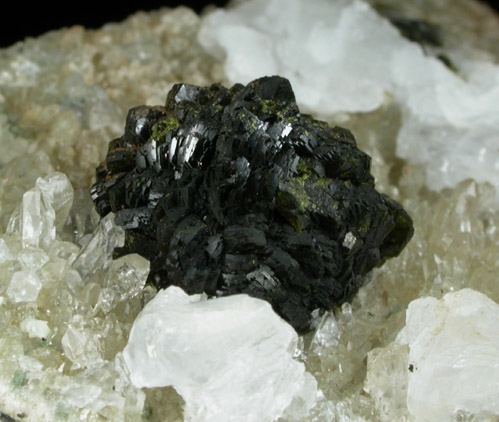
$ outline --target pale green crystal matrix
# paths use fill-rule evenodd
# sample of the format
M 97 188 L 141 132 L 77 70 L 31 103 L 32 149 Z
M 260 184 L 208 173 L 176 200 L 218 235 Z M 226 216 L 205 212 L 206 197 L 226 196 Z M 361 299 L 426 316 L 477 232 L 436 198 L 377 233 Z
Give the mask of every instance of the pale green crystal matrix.
M 104 158 L 108 142 L 121 134 L 126 111 L 137 104 L 162 104 L 172 84 L 179 81 L 202 85 L 226 80 L 221 69 L 196 42 L 200 18 L 186 8 L 135 15 L 122 23 L 91 32 L 77 26 L 20 43 L 0 53 L 0 411 L 13 416 L 24 413 L 23 421 L 182 421 L 182 401 L 172 389 L 135 389 L 129 383 L 120 355 L 136 315 L 155 292 L 144 285 L 149 263 L 134 254 L 112 262 L 111 249 L 122 241 L 122 233 L 110 216 L 99 222 L 87 193 L 97 164 Z M 403 346 L 392 345 L 382 353 L 393 357 L 373 365 L 374 349 L 390 344 L 404 324 L 406 306 L 415 298 L 428 295 L 440 298 L 444 293 L 470 286 L 498 302 L 499 215 L 495 204 L 496 194 L 491 186 L 467 180 L 452 188 L 436 193 L 426 186 L 424 166 L 410 165 L 395 156 L 395 139 L 401 123 L 401 111 L 389 99 L 373 113 L 322 116 L 353 131 L 362 149 L 371 155 L 378 189 L 401 202 L 414 219 L 416 235 L 398 259 L 391 260 L 373 274 L 372 281 L 360 291 L 353 302 L 318 320 L 318 331 L 304 338 L 301 356 L 325 395 L 303 422 L 362 421 L 411 421 L 403 394 L 404 380 L 397 378 L 401 389 L 382 397 L 384 377 L 393 379 L 405 366 Z M 447 1 L 406 2 L 402 12 L 443 22 L 443 29 L 451 34 L 452 48 L 465 48 L 468 55 L 498 62 L 499 33 L 495 17 L 476 3 Z M 369 351 L 370 384 L 370 394 L 364 391 Z M 458 420 L 475 420 L 470 414 Z

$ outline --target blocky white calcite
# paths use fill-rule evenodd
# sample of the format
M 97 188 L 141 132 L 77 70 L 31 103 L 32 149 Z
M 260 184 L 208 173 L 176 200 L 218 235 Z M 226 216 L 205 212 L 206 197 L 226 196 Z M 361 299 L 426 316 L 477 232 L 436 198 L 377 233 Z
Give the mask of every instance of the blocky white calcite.
M 316 380 L 306 372 L 304 364 L 292 359 L 297 346 L 298 336 L 291 326 L 277 316 L 267 302 L 244 295 L 238 295 L 208 300 L 202 295 L 187 295 L 181 288 L 173 286 L 159 292 L 155 298 L 149 302 L 136 319 L 130 334 L 129 341 L 123 353 L 133 384 L 138 387 L 152 387 L 173 386 L 181 395 L 186 403 L 184 417 L 186 421 L 205 422 L 271 422 L 282 416 L 287 408 L 292 404 L 294 416 L 306 415 L 316 398 Z
M 398 334 L 397 343 L 409 345 L 409 364 L 412 370 L 408 371 L 409 378 L 407 400 L 408 409 L 418 422 L 435 421 L 451 421 L 454 414 L 461 410 L 480 416 L 494 415 L 499 418 L 499 305 L 483 294 L 470 289 L 463 289 L 454 293 L 449 293 L 440 300 L 433 298 L 423 298 L 413 301 L 409 306 L 406 318 L 406 327 Z
M 497 128 L 499 124 L 499 66 L 484 60 L 471 61 L 457 57 L 459 73 L 453 71 L 437 58 L 427 55 L 421 46 L 402 37 L 398 30 L 362 0 L 250 0 L 230 9 L 218 9 L 204 18 L 198 40 L 209 52 L 224 63 L 227 76 L 232 83 L 246 83 L 260 76 L 278 74 L 291 80 L 299 104 L 310 111 L 324 115 L 373 111 L 389 101 L 394 101 L 402 108 L 402 126 L 397 138 L 397 154 L 416 164 L 427 164 L 427 174 L 430 188 L 437 190 L 471 177 L 499 186 L 499 158 Z
M 458 420 L 497 420 L 499 416 L 499 305 L 485 295 L 471 289 L 464 289 L 444 295 L 441 300 L 431 297 L 417 299 L 409 304 L 406 317 L 406 325 L 399 333 L 395 342 L 382 349 L 377 349 L 369 353 L 368 371 L 365 388 L 375 399 L 384 421 L 403 418 L 408 411 L 416 422 L 450 422 Z

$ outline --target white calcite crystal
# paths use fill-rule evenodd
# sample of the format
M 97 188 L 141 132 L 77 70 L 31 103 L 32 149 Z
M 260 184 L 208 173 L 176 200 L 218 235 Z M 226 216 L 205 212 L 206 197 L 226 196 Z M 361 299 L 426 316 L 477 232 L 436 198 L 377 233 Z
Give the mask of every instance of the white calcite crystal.
M 412 302 L 409 306 L 406 318 L 406 326 L 399 334 L 397 342 L 409 345 L 409 376 L 407 401 L 408 409 L 418 422 L 435 420 L 444 421 L 451 421 L 454 414 L 460 411 L 470 412 L 478 416 L 499 415 L 499 305 L 481 293 L 468 289 L 464 289 L 454 293 L 449 293 L 440 300 L 433 298 L 423 298 Z
M 38 320 L 32 317 L 28 317 L 20 323 L 20 327 L 23 331 L 27 333 L 29 338 L 36 338 L 43 339 L 47 338 L 50 333 L 50 329 L 47 322 L 48 321 Z
M 383 420 L 408 420 L 407 410 L 416 422 L 453 422 L 466 415 L 471 420 L 499 420 L 499 305 L 483 294 L 470 289 L 463 289 L 446 295 L 440 300 L 430 297 L 418 299 L 410 303 L 406 317 L 406 325 L 399 333 L 395 342 L 382 349 L 376 349 L 369 353 L 368 372 L 364 389 L 374 397 Z
M 499 66 L 483 59 L 473 61 L 456 53 L 459 73 L 450 69 L 440 60 L 427 54 L 421 46 L 404 38 L 395 27 L 362 0 L 247 0 L 230 9 L 218 9 L 204 18 L 198 40 L 211 54 L 224 63 L 226 74 L 231 83 L 246 83 L 258 77 L 275 74 L 285 76 L 291 81 L 299 104 L 310 111 L 322 114 L 370 112 L 393 100 L 402 110 L 402 125 L 397 140 L 397 155 L 416 164 L 426 164 L 429 184 L 434 190 L 453 185 L 467 178 L 490 182 L 499 188 L 499 158 L 497 130 L 499 123 Z
M 271 422 L 281 416 L 289 406 L 293 406 L 295 414 L 306 413 L 316 399 L 316 380 L 305 369 L 303 364 L 292 359 L 297 346 L 298 337 L 294 329 L 276 315 L 267 302 L 244 295 L 238 295 L 208 300 L 201 295 L 190 296 L 176 286 L 161 291 L 142 311 L 135 321 L 131 331 L 129 341 L 123 353 L 133 384 L 139 387 L 173 386 L 186 402 L 184 417 L 186 421 L 205 422 Z

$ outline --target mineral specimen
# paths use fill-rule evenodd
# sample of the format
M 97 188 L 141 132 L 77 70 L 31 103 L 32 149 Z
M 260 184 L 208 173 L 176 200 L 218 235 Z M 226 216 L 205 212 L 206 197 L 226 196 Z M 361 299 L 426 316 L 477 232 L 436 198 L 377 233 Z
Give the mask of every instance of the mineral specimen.
M 145 307 L 135 321 L 123 354 L 133 384 L 137 387 L 159 387 L 172 385 L 182 396 L 186 403 L 184 414 L 185 421 L 202 422 L 271 422 L 282 416 L 286 409 L 293 405 L 294 416 L 305 416 L 317 398 L 316 381 L 305 369 L 304 364 L 292 359 L 298 343 L 298 336 L 292 328 L 274 313 L 269 304 L 264 301 L 241 295 L 206 300 L 206 295 L 188 295 L 179 288 L 172 286 L 161 291 Z
M 475 420 L 497 420 L 499 414 L 499 305 L 483 294 L 470 289 L 463 289 L 446 295 L 440 300 L 430 297 L 417 299 L 409 305 L 406 318 L 406 326 L 399 334 L 396 341 L 385 348 L 372 351 L 369 355 L 368 374 L 365 387 L 376 399 L 379 408 L 391 411 L 390 416 L 382 420 L 401 420 L 403 407 L 415 417 L 416 422 L 430 421 Z
M 400 205 L 374 190 L 374 178 L 370 174 L 370 157 L 358 149 L 351 133 L 339 127 L 331 128 L 325 123 L 300 113 L 290 84 L 286 79 L 275 76 L 258 79 L 245 86 L 238 84 L 229 89 L 216 85 L 205 88 L 184 84 L 175 85 L 168 95 L 165 107 L 138 107 L 129 111 L 124 136 L 111 142 L 106 160 L 97 168 L 97 181 L 91 194 L 102 217 L 112 210 L 116 215 L 116 221 L 126 229 L 126 241 L 122 251 L 138 253 L 151 260 L 150 280 L 158 287 L 181 286 L 190 294 L 204 292 L 214 296 L 242 293 L 268 300 L 277 312 L 299 330 L 308 330 L 312 311 L 317 308 L 328 309 L 353 297 L 369 271 L 400 252 L 413 234 L 412 221 Z
M 84 421 L 141 422 L 181 422 L 184 404 L 173 388 L 136 388 L 129 382 L 121 355 L 136 316 L 157 291 L 143 277 L 148 261 L 131 254 L 116 261 L 92 259 L 108 251 L 107 245 L 116 244 L 119 236 L 101 225 L 89 192 L 99 157 L 104 157 L 109 140 L 120 136 L 127 109 L 138 104 L 161 104 L 165 94 L 178 80 L 203 86 L 222 81 L 229 85 L 233 75 L 224 74 L 224 68 L 195 41 L 212 14 L 199 16 L 186 7 L 137 13 L 120 23 L 110 23 L 99 29 L 70 27 L 21 42 L 0 51 L 0 421 L 28 422 Z M 279 5 L 266 28 L 276 30 L 260 47 L 243 51 L 243 45 L 264 17 L 252 15 L 235 28 L 221 27 L 229 41 L 237 41 L 242 62 L 247 68 L 254 63 L 252 55 L 272 45 L 275 57 L 286 52 L 280 41 L 299 48 L 289 54 L 301 67 L 299 76 L 313 75 L 323 99 L 356 103 L 371 99 L 371 92 L 386 92 L 380 107 L 372 112 L 328 114 L 324 107 L 320 116 L 330 124 L 346 127 L 354 132 L 359 148 L 371 155 L 376 187 L 401 203 L 414 220 L 415 235 L 399 256 L 372 271 L 372 280 L 361 288 L 352 301 L 326 314 L 314 335 L 302 336 L 307 370 L 315 377 L 325 399 L 299 422 L 413 422 L 407 408 L 407 383 L 396 374 L 410 375 L 408 346 L 391 343 L 404 324 L 407 305 L 419 297 L 437 297 L 467 287 L 482 292 L 499 304 L 499 214 L 491 201 L 497 194 L 485 181 L 499 174 L 493 166 L 497 135 L 490 148 L 482 149 L 486 139 L 474 129 L 496 133 L 498 126 L 481 113 L 488 110 L 495 119 L 497 100 L 478 110 L 478 102 L 458 89 L 453 93 L 469 100 L 457 133 L 449 131 L 447 114 L 438 116 L 429 132 L 418 124 L 428 122 L 426 118 L 400 132 L 411 115 L 390 87 L 411 86 L 413 78 L 394 79 L 397 72 L 387 72 L 367 90 L 361 77 L 371 75 L 382 65 L 405 63 L 390 59 L 395 50 L 392 38 L 374 37 L 387 30 L 386 20 L 370 11 L 369 17 L 347 13 L 322 13 L 323 21 L 314 14 L 315 0 L 301 2 L 305 6 L 293 19 L 293 0 L 280 3 L 274 0 L 265 2 L 265 6 Z M 452 59 L 459 71 L 453 75 L 472 96 L 482 88 L 493 96 L 497 85 L 488 69 L 494 70 L 499 62 L 499 17 L 478 0 L 369 0 L 383 16 L 428 21 L 437 26 L 444 45 L 438 49 Z M 55 220 L 56 236 L 48 249 L 23 242 L 21 231 L 5 233 L 13 211 L 22 204 L 23 194 L 36 186 L 36 180 L 57 171 L 67 174 L 75 191 L 69 221 Z M 35 301 L 13 302 L 7 292 L 15 272 L 33 271 L 43 285 Z M 451 168 L 469 164 L 469 171 L 455 171 L 454 176 L 480 178 L 448 184 L 449 188 L 439 191 L 439 184 L 445 174 L 444 160 Z M 344 51 L 341 61 L 322 64 L 311 61 L 310 53 L 331 53 Z M 291 80 L 302 112 L 318 91 L 300 91 L 300 85 Z M 462 412 L 455 415 L 453 422 L 496 422 L 497 416 L 480 417 Z M 97 359 L 84 362 L 75 351 L 82 336 L 90 340 L 85 345 Z M 383 351 L 388 345 L 389 353 L 376 359 L 377 370 L 372 371 L 370 351 Z M 449 102 L 436 95 L 430 104 L 449 112 Z M 403 141 L 413 148 L 400 159 L 395 146 Z M 332 45 L 322 22 L 340 35 Z M 327 0 L 330 6 L 354 5 L 354 0 Z M 338 88 L 359 88 L 359 94 L 342 95 Z M 419 77 L 427 74 L 422 67 L 407 65 Z M 426 89 L 445 88 L 436 81 L 427 80 Z M 366 372 L 370 383 L 380 387 L 365 393 Z M 341 83 L 334 89 L 325 89 L 328 78 Z M 434 157 L 427 169 L 413 163 L 417 158 L 426 163 Z M 464 62 L 477 72 L 470 80 Z M 278 73 L 295 68 L 288 61 Z M 241 28 L 249 36 L 235 39 Z M 368 36 L 355 44 L 352 36 Z M 290 30 L 280 25 L 291 21 Z M 73 265 L 80 252 L 77 271 Z M 426 45 L 427 52 L 438 48 Z M 436 60 L 424 57 L 425 64 Z M 435 177 L 424 177 L 431 170 Z

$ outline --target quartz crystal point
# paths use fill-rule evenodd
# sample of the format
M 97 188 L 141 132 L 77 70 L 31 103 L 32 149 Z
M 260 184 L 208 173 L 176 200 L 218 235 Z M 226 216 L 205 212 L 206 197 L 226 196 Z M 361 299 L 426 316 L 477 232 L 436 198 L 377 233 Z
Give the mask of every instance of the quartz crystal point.
M 413 234 L 412 220 L 399 204 L 376 191 L 370 169 L 370 157 L 358 149 L 351 133 L 339 127 L 331 128 L 325 123 L 299 112 L 290 83 L 284 78 L 274 76 L 258 79 L 245 86 L 238 84 L 229 89 L 217 84 L 206 88 L 183 84 L 175 85 L 168 95 L 165 107 L 137 107 L 129 111 L 124 135 L 110 143 L 107 157 L 97 170 L 97 182 L 91 190 L 99 215 L 104 216 L 111 211 L 116 214 L 116 222 L 126 229 L 126 240 L 122 253 L 138 253 L 151 260 L 150 281 L 160 288 L 178 284 L 189 294 L 205 292 L 210 295 L 225 295 L 243 293 L 269 301 L 277 312 L 299 330 L 308 330 L 311 319 L 311 311 L 318 308 L 327 309 L 352 298 L 364 281 L 366 273 L 389 258 L 397 256 Z
M 152 387 L 173 386 L 182 396 L 186 403 L 184 414 L 185 421 L 206 422 L 270 422 L 279 418 L 290 405 L 295 416 L 305 415 L 317 397 L 316 380 L 306 372 L 303 364 L 293 359 L 298 340 L 297 332 L 274 313 L 269 304 L 264 301 L 241 295 L 206 300 L 204 295 L 188 295 L 179 288 L 173 286 L 159 292 L 154 299 L 147 304 L 135 321 L 123 356 L 130 373 L 131 382 L 137 387 Z
M 108 214 L 100 221 L 99 225 L 86 244 L 81 250 L 75 260 L 73 267 L 83 276 L 88 276 L 102 269 L 107 270 L 111 264 L 114 248 L 123 246 L 124 242 L 124 236 L 123 229 L 115 224 L 115 216 L 112 214 Z
M 68 177 L 62 173 L 55 172 L 43 178 L 38 178 L 35 187 L 24 193 L 21 207 L 17 208 L 9 221 L 8 232 L 21 232 L 22 238 L 23 246 L 44 247 L 48 247 L 52 241 L 56 238 L 56 229 L 60 230 L 65 223 L 72 205 L 74 192 Z

